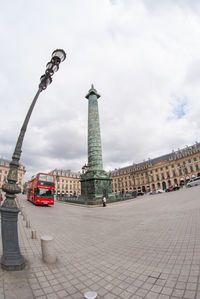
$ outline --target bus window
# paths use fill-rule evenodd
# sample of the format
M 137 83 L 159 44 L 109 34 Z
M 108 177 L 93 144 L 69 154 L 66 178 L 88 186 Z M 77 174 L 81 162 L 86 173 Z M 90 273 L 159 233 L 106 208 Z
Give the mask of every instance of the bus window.
M 38 191 L 37 196 L 41 197 L 50 198 L 54 197 L 53 196 L 53 190 L 38 188 L 36 189 L 38 190 L 37 193 Z

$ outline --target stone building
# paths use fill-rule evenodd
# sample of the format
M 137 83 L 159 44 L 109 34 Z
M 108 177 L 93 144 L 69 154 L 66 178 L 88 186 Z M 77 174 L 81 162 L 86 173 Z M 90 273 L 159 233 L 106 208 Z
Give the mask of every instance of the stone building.
M 149 159 L 141 163 L 135 164 L 122 168 L 116 169 L 111 172 L 112 176 L 112 180 L 113 190 L 116 194 L 124 193 L 141 192 L 139 191 L 146 192 L 151 191 L 157 189 L 165 189 L 175 185 L 184 185 L 192 178 L 200 175 L 200 143 L 196 143 L 195 145 L 189 146 L 159 157 L 153 159 Z
M 9 165 L 10 161 L 3 158 L 0 158 L 0 189 L 1 189 L 3 184 L 7 181 L 7 177 L 9 170 Z M 24 178 L 25 173 L 26 171 L 24 166 L 22 165 L 21 164 L 18 170 L 18 180 L 17 184 L 20 186 L 21 190 L 21 192 L 23 192 Z
M 80 176 L 80 172 L 73 172 L 70 170 L 59 170 L 55 169 L 51 171 L 50 174 L 53 174 L 55 177 L 55 191 L 57 195 L 61 194 L 69 196 L 75 196 L 73 195 L 79 196 L 81 193 Z

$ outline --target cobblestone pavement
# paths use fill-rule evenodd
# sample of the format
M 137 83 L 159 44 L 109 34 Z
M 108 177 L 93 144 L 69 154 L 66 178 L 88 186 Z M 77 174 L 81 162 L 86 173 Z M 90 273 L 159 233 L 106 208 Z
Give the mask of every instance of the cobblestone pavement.
M 143 196 L 138 199 L 107 205 L 107 208 L 99 207 L 89 208 L 57 202 L 54 207 L 38 207 L 26 201 L 25 196 L 20 195 L 20 205 L 24 207 L 32 228 L 27 228 L 21 215 L 19 215 L 19 238 L 21 251 L 27 262 L 26 269 L 18 272 L 9 272 L 0 270 L 0 298 L 12 299 L 17 298 L 23 299 L 38 298 L 68 298 L 81 299 L 86 291 L 93 290 L 98 293 L 98 298 L 111 299 L 117 298 L 126 299 L 133 298 L 158 299 L 177 298 L 200 298 L 200 283 L 199 279 L 200 269 L 200 186 L 164 194 Z M 41 257 L 40 237 L 45 234 L 51 234 L 55 239 L 55 246 L 58 262 L 53 265 L 43 264 Z M 37 240 L 31 239 L 31 229 L 37 230 Z

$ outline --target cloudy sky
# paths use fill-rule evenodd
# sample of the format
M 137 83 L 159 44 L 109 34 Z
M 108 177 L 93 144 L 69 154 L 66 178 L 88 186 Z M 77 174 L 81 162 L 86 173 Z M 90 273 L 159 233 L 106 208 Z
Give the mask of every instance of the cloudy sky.
M 196 0 L 76 0 L 6 0 L 0 0 L 0 29 L 1 43 L 0 52 L 1 56 L 0 79 L 0 156 L 11 159 L 18 135 L 29 106 L 37 90 L 40 76 L 44 73 L 46 64 L 50 60 L 52 51 L 60 47 L 66 51 L 67 57 L 53 77 L 53 82 L 39 97 L 29 123 L 23 144 L 21 162 L 27 169 L 26 179 L 40 171 L 49 171 L 55 169 L 70 169 L 78 172 L 87 161 L 87 128 L 88 104 L 85 96 L 92 83 L 100 94 L 99 105 L 104 168 L 108 170 L 126 166 L 176 150 L 199 141 L 200 115 L 200 1 Z

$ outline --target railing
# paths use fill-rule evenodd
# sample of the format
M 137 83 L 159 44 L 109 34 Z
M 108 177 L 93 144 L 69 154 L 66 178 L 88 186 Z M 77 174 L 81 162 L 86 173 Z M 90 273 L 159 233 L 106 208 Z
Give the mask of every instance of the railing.
M 82 198 L 78 196 L 68 196 L 64 194 L 59 194 L 61 195 L 56 195 L 55 198 L 57 201 L 66 202 L 70 202 L 80 204 L 86 204 L 87 201 Z M 107 199 L 107 203 L 112 202 L 123 201 L 135 198 L 137 197 L 135 193 L 134 192 L 130 194 L 129 193 L 119 194 L 115 194 L 115 196 L 111 198 L 108 197 Z

